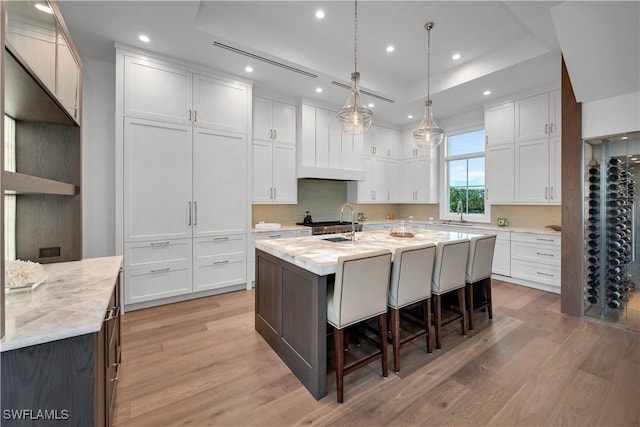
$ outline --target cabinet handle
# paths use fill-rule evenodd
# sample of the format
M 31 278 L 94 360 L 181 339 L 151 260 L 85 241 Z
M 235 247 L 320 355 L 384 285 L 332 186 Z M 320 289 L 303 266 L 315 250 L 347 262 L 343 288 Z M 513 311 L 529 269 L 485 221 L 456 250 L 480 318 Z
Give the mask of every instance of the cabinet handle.
M 113 313 L 114 308 L 112 307 L 108 309 L 103 320 L 103 322 L 107 322 L 113 319 L 114 318 Z
M 194 110 L 194 123 L 198 122 L 197 121 L 197 110 Z
M 223 237 L 214 237 L 213 241 L 229 240 L 229 237 L 225 237 L 227 236 Z
M 226 260 L 222 261 L 214 261 L 214 265 L 225 264 L 229 263 L 229 260 Z
M 550 277 L 555 277 L 553 276 L 555 275 L 546 273 L 540 272 L 535 272 L 539 275 L 542 275 Z
M 488 133 L 487 135 L 486 133 L 485 138 L 486 145 L 488 145 Z
M 550 133 L 553 133 L 553 127 L 554 123 L 551 123 L 550 126 Z
M 150 270 L 151 273 L 162 272 L 170 271 L 170 267 L 165 267 L 167 268 L 158 269 L 154 269 Z
M 273 196 L 273 187 L 270 187 L 270 198 L 272 201 L 274 197 Z
M 488 200 L 489 200 L 488 193 L 489 189 L 487 188 L 485 188 L 485 199 Z
M 553 186 L 551 187 L 550 188 L 550 199 L 553 200 L 554 198 L 553 192 L 554 188 Z
M 197 226 L 198 211 L 197 206 L 197 201 L 194 201 L 194 226 Z
M 119 373 L 121 364 L 117 362 L 112 365 L 116 367 L 116 375 L 114 378 L 110 379 L 110 382 L 117 382 L 119 379 Z
M 548 187 L 545 187 L 545 200 L 548 200 Z
M 270 139 L 273 139 L 273 130 L 271 129 L 269 130 L 270 134 Z
M 549 126 L 548 124 L 545 124 L 545 134 L 548 134 L 548 130 Z
M 270 235 L 267 237 L 272 238 L 280 238 L 283 236 L 280 234 L 276 235 Z
M 536 240 L 541 241 L 555 242 L 554 241 L 554 239 L 538 238 L 536 238 Z
M 151 241 L 150 246 L 158 246 L 169 245 L 170 243 L 169 241 L 166 241 L 162 242 L 152 242 Z
M 543 256 L 554 257 L 554 255 L 553 254 L 549 254 L 545 253 L 536 252 L 537 255 Z
M 273 189 L 273 195 L 274 193 L 273 199 L 276 200 L 277 198 L 277 189 L 275 186 Z
M 273 137 L 274 140 L 277 139 L 277 131 L 275 128 L 273 131 L 274 136 Z
M 388 153 L 387 156 L 390 157 L 390 149 L 387 149 Z
M 191 226 L 192 220 L 192 205 L 190 200 L 188 203 L 188 212 L 189 219 L 188 226 Z
M 120 313 L 120 307 L 114 306 L 115 307 L 111 307 L 108 312 L 109 314 L 105 317 L 104 322 L 107 322 L 118 318 Z
M 189 109 L 189 122 L 193 121 L 192 120 L 192 111 L 193 110 Z

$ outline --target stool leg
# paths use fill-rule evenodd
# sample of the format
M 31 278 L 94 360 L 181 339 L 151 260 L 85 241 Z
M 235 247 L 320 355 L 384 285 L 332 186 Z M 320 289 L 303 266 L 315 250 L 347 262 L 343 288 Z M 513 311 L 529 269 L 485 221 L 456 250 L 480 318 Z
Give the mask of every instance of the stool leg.
M 430 305 L 431 303 L 429 299 L 423 300 L 423 301 L 423 303 L 424 325 L 426 332 L 426 342 L 427 352 L 432 354 L 433 350 L 432 345 L 432 341 L 430 329 L 431 323 L 431 312 Z
M 400 310 L 395 308 L 391 308 L 390 311 L 391 325 L 392 345 L 393 349 L 394 367 L 394 372 L 398 373 L 400 369 L 400 357 L 399 353 L 400 349 Z
M 334 329 L 334 354 L 336 378 L 336 386 L 337 402 L 342 404 L 344 397 L 343 381 L 344 373 L 344 353 L 343 349 L 344 333 L 344 329 Z
M 381 348 L 382 360 L 382 373 L 383 377 L 387 377 L 388 375 L 387 345 L 386 334 L 387 328 L 386 313 L 378 316 L 379 320 L 379 336 Z
M 465 300 L 465 288 L 459 288 L 458 291 L 459 304 L 460 304 L 462 318 L 461 323 L 461 331 L 462 335 L 466 335 L 467 315 Z
M 485 281 L 485 285 L 488 304 L 487 303 L 488 317 L 489 319 L 493 319 L 492 304 L 492 295 L 491 284 L 492 280 L 489 276 Z
M 440 295 L 433 295 L 434 315 L 434 325 L 435 333 L 436 349 L 441 349 L 441 304 Z
M 469 318 L 469 330 L 474 330 L 473 321 L 473 313 L 474 309 L 473 302 L 473 284 L 471 283 L 466 283 L 465 287 L 466 293 L 467 304 L 468 310 L 467 310 Z

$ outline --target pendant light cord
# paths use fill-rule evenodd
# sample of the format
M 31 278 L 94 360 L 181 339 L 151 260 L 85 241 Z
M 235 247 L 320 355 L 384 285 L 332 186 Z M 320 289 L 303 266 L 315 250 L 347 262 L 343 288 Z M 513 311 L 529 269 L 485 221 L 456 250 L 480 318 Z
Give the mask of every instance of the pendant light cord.
M 428 43 L 427 62 L 427 102 L 431 101 L 430 100 L 430 32 L 433 24 L 431 23 L 428 28 L 427 30 L 428 34 Z
M 357 33 L 358 29 L 357 22 L 357 0 L 355 0 L 354 3 L 354 72 L 357 72 Z

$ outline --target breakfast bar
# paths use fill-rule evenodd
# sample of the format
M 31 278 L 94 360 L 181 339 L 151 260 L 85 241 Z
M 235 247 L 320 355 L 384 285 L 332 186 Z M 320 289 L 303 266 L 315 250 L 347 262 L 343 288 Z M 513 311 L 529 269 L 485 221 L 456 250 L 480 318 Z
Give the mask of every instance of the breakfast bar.
M 273 240 L 256 241 L 255 328 L 317 400 L 326 395 L 327 354 L 326 341 L 326 305 L 327 285 L 335 274 L 338 257 L 386 249 L 395 252 L 397 248 L 471 238 L 476 234 L 427 230 L 414 230 L 415 234 L 403 234 L 410 237 L 393 237 L 387 229 L 357 233 L 355 241 L 341 235 L 329 235 Z

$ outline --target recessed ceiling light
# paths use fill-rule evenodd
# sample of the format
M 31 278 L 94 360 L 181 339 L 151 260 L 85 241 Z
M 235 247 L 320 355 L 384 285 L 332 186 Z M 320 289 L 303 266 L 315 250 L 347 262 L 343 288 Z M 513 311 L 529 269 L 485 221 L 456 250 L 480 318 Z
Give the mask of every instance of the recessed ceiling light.
M 323 91 L 324 90 L 320 87 L 317 87 L 315 90 L 316 93 L 322 93 Z
M 138 38 L 142 41 L 146 43 L 150 42 L 150 38 L 146 35 L 142 34 L 140 34 Z
M 455 53 L 452 57 L 453 60 L 459 60 L 461 57 L 462 56 L 458 53 Z
M 372 108 L 376 105 L 374 103 L 370 103 L 366 106 L 368 106 L 368 108 Z
M 631 160 L 636 161 L 639 159 L 636 157 L 632 157 Z
M 412 115 L 408 115 L 407 117 L 408 119 L 412 119 L 415 117 Z
M 325 13 L 322 9 L 316 11 L 315 15 L 317 19 L 323 19 L 325 17 Z
M 483 96 L 484 95 L 486 96 L 491 94 L 491 91 L 490 90 L 486 90 L 483 92 Z
M 621 137 L 622 140 L 626 140 L 629 138 L 626 136 Z
M 40 11 L 50 14 L 53 14 L 53 10 L 47 5 L 41 3 L 37 3 L 36 5 L 35 3 L 35 8 L 39 10 Z
M 390 53 L 394 51 L 395 49 L 396 48 L 392 45 L 388 45 L 386 48 L 386 52 Z
M 245 69 L 246 72 L 250 73 L 254 71 L 254 69 L 250 66 L 246 66 Z

